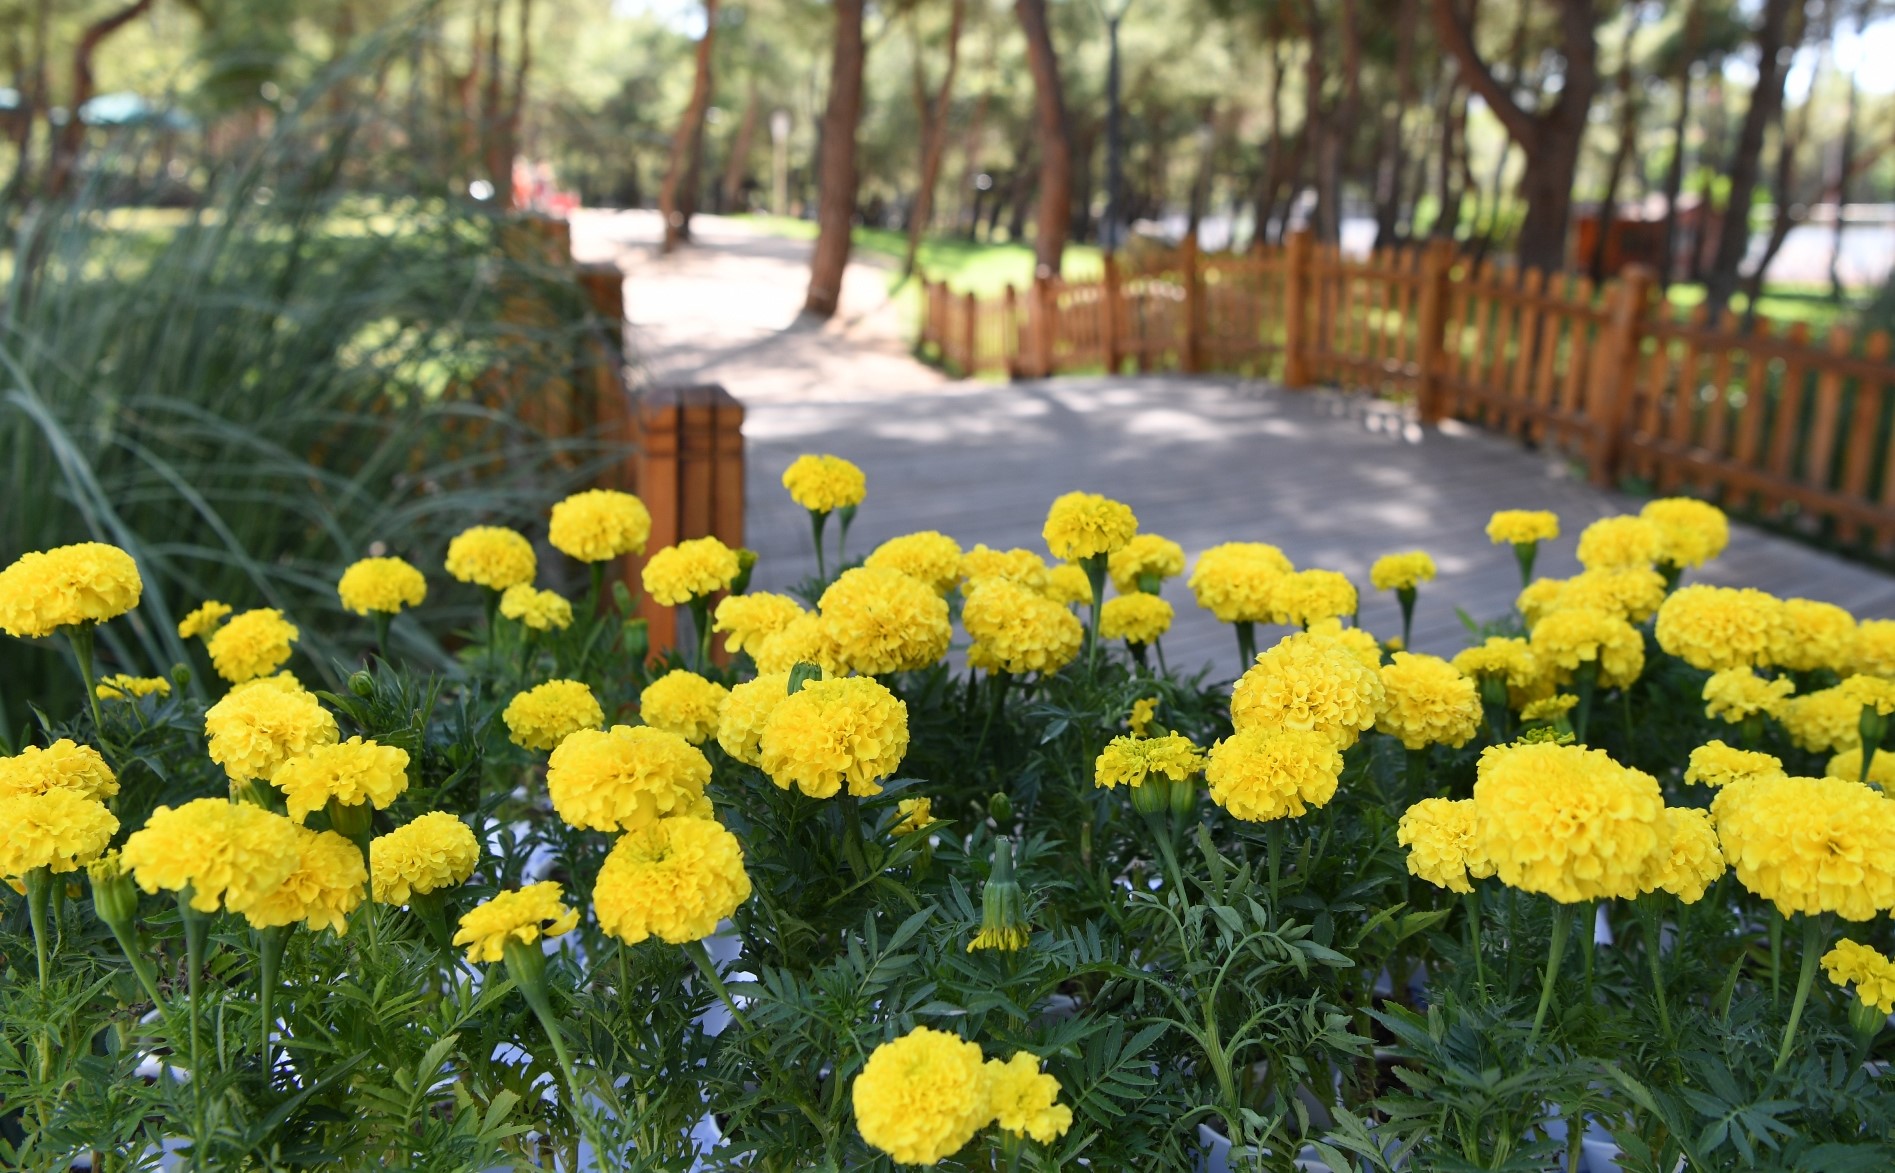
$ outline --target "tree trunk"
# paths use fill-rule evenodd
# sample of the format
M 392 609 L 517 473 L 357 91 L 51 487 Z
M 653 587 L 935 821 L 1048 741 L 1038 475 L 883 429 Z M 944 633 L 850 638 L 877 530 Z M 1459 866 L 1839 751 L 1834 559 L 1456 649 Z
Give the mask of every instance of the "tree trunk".
M 914 204 L 909 216 L 908 237 L 902 270 L 903 279 L 914 274 L 921 241 L 932 215 L 934 198 L 947 138 L 947 119 L 958 62 L 959 45 L 965 14 L 965 0 L 952 0 L 947 37 L 945 69 L 939 86 L 930 100 L 927 90 L 921 40 L 917 33 L 914 44 L 914 94 L 921 118 L 922 138 L 920 171 Z
M 1054 278 L 1060 274 L 1070 215 L 1071 185 L 1071 163 L 1069 127 L 1056 55 L 1050 34 L 1045 0 L 1016 0 L 1016 12 L 1026 38 L 1030 68 L 1033 73 L 1040 159 L 1039 206 L 1035 244 L 1036 274 Z
M 54 132 L 45 193 L 52 198 L 59 198 L 69 190 L 84 144 L 85 127 L 80 115 L 84 106 L 94 96 L 96 80 L 93 70 L 93 58 L 100 45 L 125 26 L 149 10 L 155 0 L 136 0 L 123 8 L 87 26 L 82 33 L 73 55 L 73 79 L 66 123 Z
M 832 317 L 836 311 L 849 255 L 859 177 L 856 169 L 857 135 L 861 112 L 866 48 L 863 33 L 865 0 L 835 0 L 836 26 L 829 95 L 823 119 L 818 212 L 819 232 L 812 258 L 810 279 L 804 311 L 821 318 Z
M 668 253 L 690 238 L 689 219 L 695 209 L 697 180 L 700 173 L 703 125 L 713 86 L 713 52 L 719 0 L 704 0 L 706 28 L 696 47 L 694 84 L 690 98 L 673 140 L 665 179 L 661 189 L 659 207 L 664 230 L 662 251 Z
M 1274 216 L 1277 194 L 1282 184 L 1284 144 L 1282 125 L 1282 87 L 1283 59 L 1281 35 L 1273 30 L 1270 37 L 1271 78 L 1268 105 L 1269 133 L 1267 155 L 1256 192 L 1252 241 L 1252 248 L 1270 242 L 1269 225 Z
M 755 74 L 749 80 L 745 109 L 729 153 L 720 186 L 720 212 L 742 211 L 743 184 L 760 114 L 761 101 Z
M 1705 304 L 1712 324 L 1721 316 L 1738 284 L 1738 269 L 1749 247 L 1749 216 L 1761 166 L 1761 156 L 1766 130 L 1781 114 L 1789 53 L 1798 38 L 1790 35 L 1792 16 L 1800 7 L 1800 0 L 1766 0 L 1756 35 L 1759 53 L 1757 82 L 1748 104 L 1733 156 L 1727 169 L 1728 197 L 1719 229 L 1716 252 L 1706 279 Z
M 1417 104 L 1414 63 L 1414 37 L 1399 34 L 1396 61 L 1396 98 L 1385 108 L 1381 126 L 1382 150 L 1378 152 L 1376 183 L 1376 248 L 1394 245 L 1399 230 L 1401 208 L 1404 191 L 1405 152 L 1403 133 L 1404 116 L 1409 109 Z M 1417 24 L 1414 0 L 1400 0 L 1397 16 L 1397 30 L 1413 30 Z
M 1465 108 L 1460 98 L 1461 87 L 1458 69 L 1450 74 L 1443 87 L 1443 102 L 1438 116 L 1440 139 L 1436 194 L 1437 215 L 1430 234 L 1441 239 L 1454 240 L 1458 235 L 1463 187 L 1456 182 L 1461 162 L 1457 145 L 1459 125 L 1464 122 Z
M 1678 109 L 1672 135 L 1672 152 L 1665 178 L 1665 213 L 1659 282 L 1661 290 L 1669 287 L 1675 269 L 1679 230 L 1679 202 L 1682 191 L 1687 135 L 1690 119 L 1692 88 L 1691 70 L 1702 33 L 1704 0 L 1689 0 L 1681 36 L 1680 57 L 1676 79 Z
M 1844 296 L 1839 262 L 1842 254 L 1844 239 L 1844 217 L 1855 160 L 1856 135 L 1859 110 L 1859 87 L 1852 71 L 1847 77 L 1848 92 L 1845 119 L 1837 154 L 1837 163 L 1832 191 L 1835 214 L 1832 236 L 1832 247 L 1828 267 L 1832 301 L 1841 302 Z
M 1634 39 L 1640 25 L 1639 10 L 1633 7 L 1628 15 L 1618 74 L 1620 101 L 1618 140 L 1608 171 L 1606 188 L 1595 219 L 1596 231 L 1593 252 L 1589 262 L 1590 274 L 1596 284 L 1604 278 L 1610 234 L 1616 223 L 1619 186 L 1636 145 L 1638 122 L 1638 103 L 1635 89 L 1632 56 Z
M 1796 145 L 1805 140 L 1809 132 L 1810 111 L 1813 101 L 1807 99 L 1798 110 L 1794 127 L 1787 125 L 1780 112 L 1777 130 L 1777 151 L 1771 185 L 1774 208 L 1772 225 L 1763 250 L 1755 266 L 1742 279 L 1747 301 L 1743 326 L 1747 332 L 1754 323 L 1766 273 L 1791 231 L 1804 217 L 1795 199 L 1795 161 Z M 1811 96 L 1816 91 L 1812 83 Z

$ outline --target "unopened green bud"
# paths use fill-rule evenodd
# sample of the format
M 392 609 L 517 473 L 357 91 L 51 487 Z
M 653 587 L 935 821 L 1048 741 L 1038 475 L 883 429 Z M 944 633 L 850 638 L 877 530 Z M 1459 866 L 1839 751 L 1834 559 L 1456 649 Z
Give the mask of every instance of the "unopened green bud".
M 621 579 L 614 579 L 611 585 L 612 596 L 616 608 L 619 614 L 629 616 L 633 610 L 633 602 L 630 590 L 626 583 Z
M 181 690 L 188 688 L 193 677 L 190 667 L 183 663 L 178 663 L 173 666 L 170 673 L 171 678 L 175 686 Z
M 1880 748 L 1887 732 L 1888 718 L 1880 713 L 1874 705 L 1864 705 L 1859 720 L 1859 728 L 1862 750 L 1865 757 Z
M 1018 951 L 1028 943 L 1030 932 L 1026 917 L 1024 895 L 1014 876 L 1011 845 L 1007 838 L 999 836 L 996 840 L 990 875 L 982 893 L 982 919 L 980 931 L 968 945 L 968 952 L 983 949 Z
M 1889 1016 L 1876 1007 L 1865 1002 L 1859 997 L 1851 997 L 1848 1003 L 1848 1015 L 1849 1021 L 1857 1037 L 1865 1041 L 1873 1040 L 1887 1024 Z
M 365 670 L 358 670 L 349 677 L 348 682 L 349 691 L 358 697 L 366 699 L 371 698 L 375 692 L 375 685 L 372 675 Z
M 1141 783 L 1130 788 L 1130 797 L 1133 808 L 1143 814 L 1156 814 L 1171 810 L 1172 796 L 1172 782 L 1167 778 L 1154 773 L 1147 776 Z
M 649 621 L 642 618 L 625 620 L 621 636 L 621 645 L 627 657 L 635 664 L 643 664 L 649 652 Z
M 810 681 L 820 681 L 823 677 L 823 670 L 819 665 L 805 661 L 794 664 L 788 677 L 787 694 L 793 695 L 800 691 Z
M 1014 814 L 1010 797 L 1004 792 L 997 791 L 990 796 L 988 803 L 989 812 L 996 823 L 1003 826 L 1011 823 Z
M 1161 590 L 1162 579 L 1158 574 L 1150 572 L 1139 573 L 1137 580 L 1137 586 L 1140 592 L 1155 595 L 1160 594 Z
M 1181 821 L 1189 820 L 1196 812 L 1198 795 L 1196 786 L 1190 781 L 1170 781 L 1169 808 L 1174 817 Z
M 353 804 L 343 804 L 332 798 L 326 806 L 332 829 L 360 846 L 367 844 L 372 828 L 372 809 L 366 801 Z
M 747 589 L 754 569 L 759 559 L 758 552 L 747 548 L 739 548 L 736 552 L 739 565 L 739 572 L 729 588 L 729 593 L 733 595 L 744 593 Z
M 137 894 L 132 878 L 123 871 L 120 852 L 115 849 L 102 855 L 86 867 L 92 888 L 94 909 L 101 921 L 114 930 L 122 931 L 135 923 L 137 908 Z

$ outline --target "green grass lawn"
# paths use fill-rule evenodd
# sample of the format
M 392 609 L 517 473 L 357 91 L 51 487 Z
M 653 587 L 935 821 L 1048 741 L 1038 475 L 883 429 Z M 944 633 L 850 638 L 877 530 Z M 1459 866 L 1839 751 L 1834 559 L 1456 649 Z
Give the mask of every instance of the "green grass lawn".
M 1008 284 L 1023 288 L 1031 283 L 1034 269 L 1033 249 L 1017 243 L 988 243 L 938 236 L 924 239 L 918 255 L 919 271 L 932 281 L 946 281 L 954 292 L 986 297 L 1000 294 Z M 858 227 L 853 234 L 854 247 L 864 253 L 895 262 L 898 267 L 906 252 L 906 234 L 894 230 Z M 1068 279 L 1095 277 L 1102 271 L 1101 251 L 1094 245 L 1073 244 L 1065 252 L 1061 273 Z M 811 240 L 817 232 L 814 222 L 770 215 L 747 215 L 745 221 L 773 234 Z M 898 270 L 890 274 L 891 290 L 902 284 Z
M 1791 323 L 1807 323 L 1813 340 L 1820 340 L 1833 324 L 1852 325 L 1867 301 L 1867 291 L 1856 291 L 1839 302 L 1830 299 L 1828 285 L 1773 283 L 1765 286 L 1758 308 L 1760 314 L 1774 323 L 1779 330 Z M 1674 283 L 1668 291 L 1667 302 L 1679 318 L 1683 318 L 1704 301 L 1703 284 Z M 1742 314 L 1749 300 L 1740 293 L 1732 300 L 1732 312 Z

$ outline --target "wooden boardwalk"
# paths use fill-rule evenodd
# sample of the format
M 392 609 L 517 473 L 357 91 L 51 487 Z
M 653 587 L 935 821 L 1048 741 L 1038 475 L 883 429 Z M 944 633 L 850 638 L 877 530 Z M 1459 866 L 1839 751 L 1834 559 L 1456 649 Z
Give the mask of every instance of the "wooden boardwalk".
M 1124 500 L 1136 510 L 1143 528 L 1180 541 L 1189 558 L 1224 540 L 1261 540 L 1279 545 L 1300 566 L 1346 572 L 1362 591 L 1364 625 L 1382 637 L 1400 630 L 1395 600 L 1368 588 L 1367 568 L 1381 554 L 1420 547 L 1435 556 L 1441 577 L 1422 588 L 1413 641 L 1419 650 L 1450 654 L 1469 642 L 1455 607 L 1481 620 L 1508 612 L 1519 582 L 1511 551 L 1490 545 L 1482 530 L 1497 508 L 1545 508 L 1560 513 L 1565 534 L 1541 552 L 1541 572 L 1564 577 L 1579 570 L 1572 552 L 1578 533 L 1591 519 L 1638 509 L 1638 500 L 1593 488 L 1561 459 L 1455 423 L 1425 433 L 1392 404 L 1327 392 L 1288 392 L 1236 378 L 1168 376 L 1078 377 L 830 402 L 750 402 L 748 422 L 748 537 L 761 556 L 754 582 L 759 589 L 779 589 L 814 572 L 807 517 L 779 486 L 782 469 L 802 452 L 831 452 L 858 462 L 868 474 L 869 494 L 851 534 L 850 554 L 858 557 L 886 537 L 935 528 L 963 542 L 1046 550 L 1039 534 L 1047 504 L 1061 492 L 1082 488 Z M 1695 579 L 1835 602 L 1863 617 L 1895 617 L 1895 578 L 1788 540 L 1736 525 L 1730 549 Z M 1211 664 L 1217 676 L 1234 675 L 1238 657 L 1230 630 L 1200 611 L 1180 578 L 1164 592 L 1179 614 L 1165 649 L 1174 670 Z

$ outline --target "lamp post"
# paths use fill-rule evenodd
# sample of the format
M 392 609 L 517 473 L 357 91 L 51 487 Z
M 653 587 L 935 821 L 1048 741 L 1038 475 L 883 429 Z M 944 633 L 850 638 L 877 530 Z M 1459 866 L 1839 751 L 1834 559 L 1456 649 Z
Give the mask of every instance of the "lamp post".
M 788 141 L 792 126 L 790 112 L 780 108 L 771 113 L 770 126 L 773 148 L 772 214 L 783 217 L 787 211 L 787 159 Z

